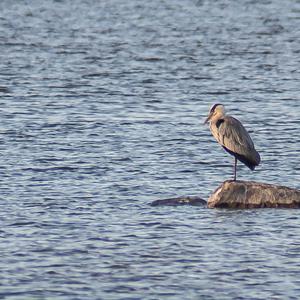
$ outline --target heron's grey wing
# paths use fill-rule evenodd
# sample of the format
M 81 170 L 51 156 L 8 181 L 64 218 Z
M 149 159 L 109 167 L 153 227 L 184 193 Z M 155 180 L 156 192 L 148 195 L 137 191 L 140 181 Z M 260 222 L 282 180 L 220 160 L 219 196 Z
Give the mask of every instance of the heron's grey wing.
M 248 156 L 252 156 L 253 150 L 255 151 L 253 142 L 250 136 L 246 130 L 240 122 L 236 119 L 230 116 L 226 116 L 221 124 L 220 124 L 218 132 L 219 138 L 219 143 L 226 148 L 231 151 L 238 154 Z

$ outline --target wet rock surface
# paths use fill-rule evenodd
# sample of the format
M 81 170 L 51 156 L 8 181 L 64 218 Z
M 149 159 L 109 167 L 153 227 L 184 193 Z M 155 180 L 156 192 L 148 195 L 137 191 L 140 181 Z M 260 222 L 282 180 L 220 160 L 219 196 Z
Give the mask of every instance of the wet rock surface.
M 149 204 L 152 206 L 177 206 L 182 205 L 201 206 L 205 206 L 207 205 L 207 201 L 197 196 L 180 196 L 180 197 L 157 200 L 156 200 Z
M 208 200 L 208 208 L 236 208 L 240 209 L 247 208 L 300 208 L 300 192 L 299 190 L 287 187 L 263 183 L 248 181 L 225 181 L 213 193 Z

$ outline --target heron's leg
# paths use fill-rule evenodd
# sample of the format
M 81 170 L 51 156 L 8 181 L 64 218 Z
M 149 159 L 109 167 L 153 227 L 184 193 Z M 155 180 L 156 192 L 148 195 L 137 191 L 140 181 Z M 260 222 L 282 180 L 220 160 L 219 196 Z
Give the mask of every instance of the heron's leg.
M 235 158 L 234 167 L 234 181 L 236 181 L 237 166 L 237 159 L 235 156 L 234 160 Z

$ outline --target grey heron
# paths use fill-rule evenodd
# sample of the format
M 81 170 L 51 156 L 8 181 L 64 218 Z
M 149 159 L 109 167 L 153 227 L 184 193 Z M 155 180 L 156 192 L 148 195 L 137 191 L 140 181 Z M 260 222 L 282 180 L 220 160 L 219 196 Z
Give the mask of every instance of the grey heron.
M 260 162 L 260 157 L 259 153 L 255 150 L 254 144 L 249 134 L 240 121 L 233 117 L 228 115 L 226 115 L 224 106 L 221 104 L 216 104 L 211 107 L 208 116 L 204 124 L 209 123 L 210 130 L 212 134 L 219 144 L 230 154 L 234 156 L 234 182 L 236 178 L 237 159 L 243 163 L 253 171 L 257 165 L 258 166 Z

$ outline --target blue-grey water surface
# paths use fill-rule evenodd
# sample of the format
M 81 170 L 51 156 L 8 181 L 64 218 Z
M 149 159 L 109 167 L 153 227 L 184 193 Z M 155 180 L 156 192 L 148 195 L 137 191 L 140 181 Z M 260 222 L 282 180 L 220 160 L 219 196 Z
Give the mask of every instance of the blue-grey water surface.
M 140 1 L 102 0 L 18 1 L 2 0 L 0 4 L 0 107 L 1 111 L 0 144 L 1 158 L 0 241 L 0 299 L 300 299 L 300 218 L 298 210 L 212 210 L 201 207 L 152 207 L 148 204 L 153 200 L 182 195 L 199 195 L 206 199 L 221 182 L 232 177 L 232 160 L 214 140 L 203 121 L 211 105 L 216 102 L 225 104 L 228 112 L 239 118 L 248 129 L 262 158 L 262 164 L 253 172 L 239 164 L 238 178 L 278 184 L 299 188 L 300 170 L 299 144 L 300 138 L 300 2 L 295 0 L 254 0 L 236 1 L 232 0 Z

